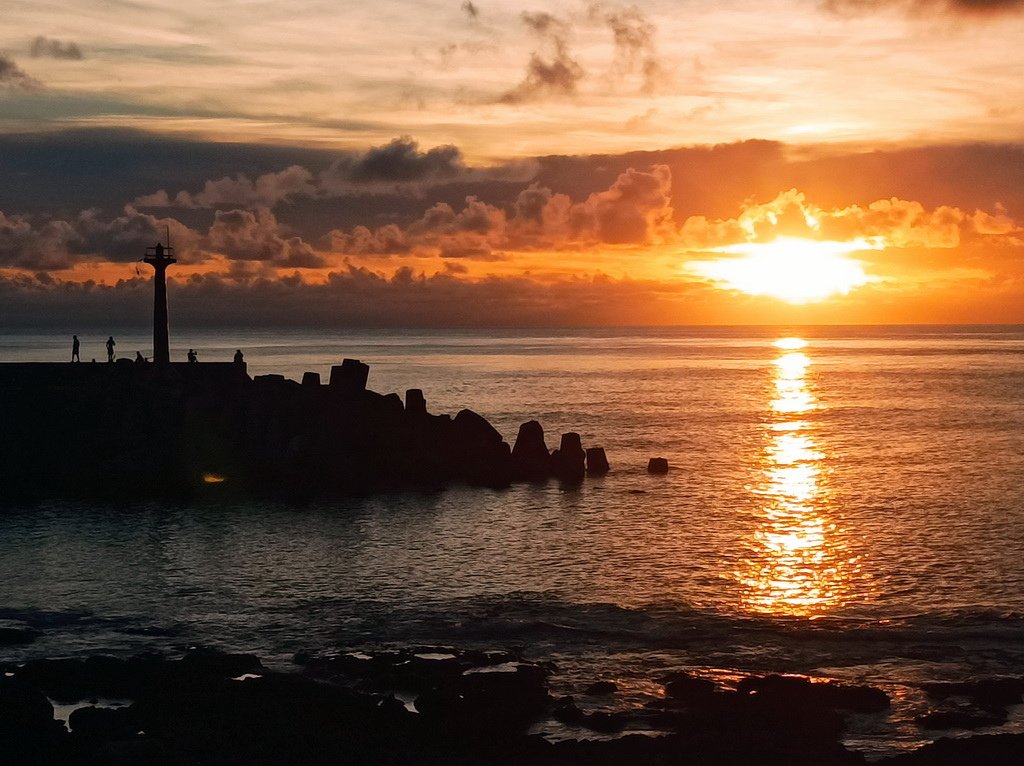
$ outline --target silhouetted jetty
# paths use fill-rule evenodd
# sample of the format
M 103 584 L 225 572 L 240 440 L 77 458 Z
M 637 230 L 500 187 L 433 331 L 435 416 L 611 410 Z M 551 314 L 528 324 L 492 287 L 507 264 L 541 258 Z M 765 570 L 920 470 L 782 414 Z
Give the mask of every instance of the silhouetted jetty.
M 406 488 L 441 488 L 457 482 L 500 488 L 514 481 L 582 480 L 588 459 L 577 434 L 562 435 L 560 448 L 550 455 L 539 422 L 525 423 L 513 450 L 487 419 L 467 408 L 452 416 L 430 414 L 421 389 L 383 395 L 366 388 L 370 367 L 355 359 L 344 359 L 324 385 L 316 373 L 305 373 L 301 383 L 278 375 L 249 376 L 245 362 L 194 362 L 150 364 L 121 360 L 111 364 L 27 363 L 0 364 L 0 389 L 4 402 L 4 427 L 0 431 L 0 481 L 5 497 L 133 498 L 231 492 L 295 499 Z M 592 474 L 607 472 L 603 450 L 589 450 Z
M 352 358 L 332 367 L 326 386 L 315 372 L 306 372 L 299 383 L 278 375 L 249 376 L 241 349 L 229 363 L 199 362 L 194 348 L 189 350 L 186 363 L 170 362 L 166 269 L 176 262 L 168 229 L 167 241 L 146 249 L 143 260 L 154 268 L 153 357 L 114 361 L 115 338 L 107 339 L 108 364 L 80 364 L 78 338 L 74 335 L 71 364 L 33 363 L 0 364 L 0 391 L 4 409 L 0 440 L 0 497 L 134 498 L 191 494 L 212 490 L 303 499 L 324 495 L 413 487 L 440 488 L 456 481 L 502 489 L 515 480 L 544 480 L 553 477 L 577 483 L 588 469 L 593 476 L 608 473 L 603 449 L 583 450 L 578 433 L 563 434 L 560 448 L 549 454 L 539 422 L 524 423 L 513 451 L 487 419 L 466 408 L 454 416 L 430 414 L 421 389 L 383 395 L 367 389 L 369 366 Z

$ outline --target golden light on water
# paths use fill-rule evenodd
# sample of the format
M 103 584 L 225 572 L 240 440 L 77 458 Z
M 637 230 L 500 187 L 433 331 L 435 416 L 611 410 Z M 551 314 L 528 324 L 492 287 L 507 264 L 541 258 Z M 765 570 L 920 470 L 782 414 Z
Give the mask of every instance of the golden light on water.
M 876 238 L 860 238 L 849 241 L 818 240 L 795 237 L 779 237 L 770 242 L 748 242 L 716 248 L 712 252 L 741 257 L 694 261 L 687 264 L 688 271 L 719 283 L 724 287 L 755 295 L 766 295 L 794 303 L 813 302 L 844 293 L 875 280 L 866 274 L 861 262 L 847 256 L 852 252 L 881 249 L 884 245 Z
M 749 610 L 770 614 L 814 617 L 844 604 L 858 563 L 848 550 L 841 531 L 834 519 L 834 509 L 826 469 L 828 449 L 817 435 L 819 428 L 813 417 L 821 408 L 807 375 L 813 361 L 808 354 L 796 350 L 808 346 L 802 338 L 782 338 L 772 344 L 783 352 L 774 361 L 773 396 L 768 403 L 767 444 L 755 458 L 758 479 L 751 489 L 756 499 L 756 525 L 747 542 L 747 555 L 742 569 L 735 574 L 743 589 L 744 604 Z

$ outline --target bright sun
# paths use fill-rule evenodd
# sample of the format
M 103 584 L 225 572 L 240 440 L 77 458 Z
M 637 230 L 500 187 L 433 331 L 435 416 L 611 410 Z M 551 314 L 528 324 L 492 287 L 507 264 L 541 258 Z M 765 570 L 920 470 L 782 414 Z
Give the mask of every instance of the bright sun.
M 767 295 L 795 303 L 813 302 L 838 294 L 846 294 L 852 289 L 872 281 L 859 261 L 846 257 L 850 252 L 882 249 L 882 244 L 874 239 L 861 238 L 845 242 L 812 240 L 793 237 L 780 237 L 768 243 L 744 243 L 716 248 L 710 252 L 744 256 L 687 262 L 685 269 L 689 272 L 721 283 L 725 287 L 756 295 Z

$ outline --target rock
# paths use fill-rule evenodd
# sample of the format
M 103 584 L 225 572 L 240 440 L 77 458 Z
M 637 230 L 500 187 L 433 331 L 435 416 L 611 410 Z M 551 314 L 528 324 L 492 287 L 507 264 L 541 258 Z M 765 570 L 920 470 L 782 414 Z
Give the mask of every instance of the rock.
M 508 486 L 512 477 L 512 465 L 510 449 L 499 433 L 485 418 L 470 410 L 464 409 L 457 414 L 450 426 L 448 449 L 450 451 L 456 477 L 470 483 L 497 488 Z
M 659 457 L 649 458 L 647 470 L 648 474 L 654 474 L 658 475 L 667 474 L 669 470 L 669 464 L 666 458 Z
M 1024 678 L 990 678 L 964 682 L 923 684 L 922 688 L 931 699 L 945 699 L 951 697 L 962 697 L 973 700 L 983 707 L 1004 706 L 1020 703 L 1024 692 Z
M 706 702 L 716 693 L 717 687 L 711 680 L 696 677 L 684 672 L 678 672 L 661 679 L 665 686 L 666 696 L 672 700 L 687 705 L 701 704 Z
M 569 432 L 562 435 L 560 445 L 556 453 L 553 457 L 554 473 L 560 480 L 573 482 L 581 481 L 585 475 L 585 466 L 586 454 L 582 447 L 579 433 Z
M 815 707 L 850 710 L 856 712 L 877 712 L 887 709 L 890 704 L 888 694 L 872 687 L 843 685 L 832 681 L 822 682 L 812 682 L 809 678 L 793 676 L 769 675 L 764 677 L 753 676 L 742 679 L 737 686 L 737 691 L 742 694 L 754 695 L 778 705 L 792 707 Z
M 302 386 L 313 387 L 319 387 L 321 384 L 321 378 L 319 373 L 307 371 L 303 375 L 301 383 Z
M 365 391 L 370 367 L 358 360 L 345 358 L 341 365 L 332 366 L 329 385 L 345 394 L 353 395 Z
M 583 727 L 599 733 L 613 734 L 623 731 L 629 720 L 628 714 L 623 712 L 596 711 L 584 715 L 579 723 Z
M 53 706 L 43 694 L 18 678 L 0 677 L 0 764 L 15 766 L 22 764 L 40 764 L 59 763 L 57 759 L 51 760 L 53 749 L 67 736 L 62 723 L 54 720 Z
M 551 459 L 545 441 L 543 428 L 539 422 L 535 420 L 524 422 L 520 427 L 512 452 L 512 469 L 514 479 L 534 481 L 546 479 L 551 475 Z
M 506 736 L 524 731 L 547 712 L 550 700 L 547 690 L 547 673 L 540 667 L 520 664 L 514 672 L 486 672 L 464 673 L 455 682 L 438 687 L 419 696 L 414 703 L 427 725 L 463 732 L 465 736 L 482 737 Z
M 181 670 L 193 676 L 201 676 L 223 678 L 234 678 L 247 673 L 259 672 L 264 669 L 260 660 L 256 655 L 224 653 L 216 650 L 204 648 L 196 648 L 190 650 L 180 661 Z
M 915 718 L 915 723 L 923 729 L 936 730 L 961 729 L 971 730 L 988 726 L 996 726 L 1005 723 L 1008 717 L 1005 709 L 998 710 L 966 709 L 957 709 L 955 710 L 937 710 Z
M 31 643 L 42 634 L 38 631 L 30 628 L 22 628 L 0 627 L 0 646 L 11 646 Z
M 997 734 L 976 736 L 963 739 L 954 739 L 942 738 L 913 752 L 881 760 L 876 763 L 886 766 L 999 766 L 1024 763 L 1024 734 Z
M 408 416 L 421 417 L 427 415 L 427 407 L 424 395 L 422 390 L 414 388 L 406 390 L 405 399 L 405 410 Z
M 599 447 L 589 448 L 585 449 L 586 459 L 586 470 L 588 475 L 593 476 L 602 476 L 607 474 L 610 469 L 606 454 L 603 448 Z
M 116 708 L 82 707 L 73 711 L 69 717 L 68 724 L 73 736 L 77 738 L 96 740 L 103 740 L 126 739 L 134 737 L 139 730 L 139 725 L 133 712 L 130 708 Z
M 582 711 L 575 703 L 574 697 L 563 697 L 556 700 L 551 710 L 551 717 L 555 720 L 568 725 L 579 725 L 583 719 L 584 715 Z
M 584 693 L 590 696 L 604 696 L 613 694 L 618 691 L 617 684 L 611 681 L 602 680 L 604 681 L 598 681 L 588 686 Z

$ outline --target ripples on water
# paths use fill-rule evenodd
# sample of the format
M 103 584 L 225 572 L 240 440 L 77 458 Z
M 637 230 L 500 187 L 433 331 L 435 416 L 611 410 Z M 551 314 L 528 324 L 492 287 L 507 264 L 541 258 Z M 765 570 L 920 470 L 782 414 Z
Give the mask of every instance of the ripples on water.
M 107 508 L 55 503 L 0 514 L 0 617 L 54 628 L 24 653 L 59 654 L 205 642 L 248 650 L 285 661 L 291 652 L 379 642 L 518 643 L 558 661 L 566 675 L 650 675 L 655 668 L 689 665 L 732 670 L 818 672 L 886 684 L 986 673 L 1024 673 L 1024 500 L 1024 330 L 1017 328 L 754 329 L 332 335 L 197 333 L 186 338 L 203 360 L 226 359 L 243 347 L 251 373 L 321 371 L 344 355 L 371 363 L 370 386 L 383 392 L 421 386 L 434 413 L 471 407 L 489 418 L 511 440 L 522 420 L 538 416 L 554 445 L 561 430 L 578 430 L 586 444 L 607 447 L 614 473 L 571 490 L 554 483 L 499 492 L 461 488 L 434 495 L 400 494 L 300 509 L 265 505 Z M 64 357 L 64 344 L 51 338 L 0 335 L 0 360 Z M 674 467 L 667 477 L 648 477 L 643 469 L 651 455 L 666 455 Z M 118 348 L 146 348 L 145 338 L 121 335 Z

